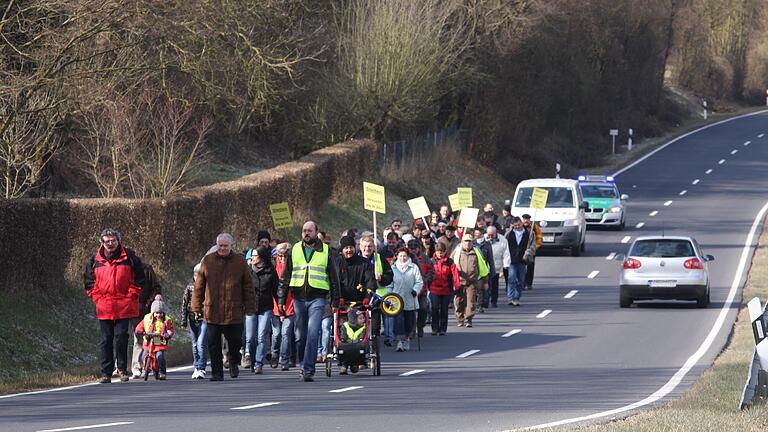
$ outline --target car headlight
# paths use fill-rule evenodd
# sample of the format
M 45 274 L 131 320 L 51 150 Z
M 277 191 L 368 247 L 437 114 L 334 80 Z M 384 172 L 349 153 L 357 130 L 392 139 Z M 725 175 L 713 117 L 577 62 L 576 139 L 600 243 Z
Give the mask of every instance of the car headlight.
M 578 219 L 567 219 L 563 221 L 563 226 L 579 226 L 580 224 L 580 220 Z
M 620 207 L 611 207 L 610 209 L 609 207 L 609 212 L 612 213 L 618 213 L 622 211 L 622 208 Z

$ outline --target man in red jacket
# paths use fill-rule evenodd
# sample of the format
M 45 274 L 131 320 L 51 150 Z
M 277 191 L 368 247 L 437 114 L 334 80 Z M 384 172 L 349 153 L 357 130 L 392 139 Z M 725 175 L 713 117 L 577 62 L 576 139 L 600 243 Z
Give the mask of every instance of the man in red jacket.
M 143 265 L 139 257 L 131 250 L 122 246 L 120 233 L 114 229 L 108 228 L 103 230 L 100 236 L 101 244 L 96 254 L 89 259 L 84 270 L 84 287 L 96 306 L 96 316 L 100 323 L 101 337 L 100 345 L 101 355 L 101 375 L 100 383 L 109 383 L 114 369 L 116 356 L 120 380 L 124 382 L 129 380 L 127 355 L 129 334 L 129 319 L 139 316 L 139 299 L 144 281 Z

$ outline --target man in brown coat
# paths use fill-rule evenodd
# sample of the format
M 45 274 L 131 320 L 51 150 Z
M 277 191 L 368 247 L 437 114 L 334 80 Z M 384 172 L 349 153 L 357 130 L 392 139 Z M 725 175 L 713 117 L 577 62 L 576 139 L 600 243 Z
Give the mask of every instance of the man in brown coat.
M 234 240 L 229 233 L 218 234 L 216 241 L 217 250 L 203 257 L 193 293 L 191 311 L 198 317 L 202 312 L 208 328 L 208 347 L 211 361 L 212 381 L 223 381 L 222 334 L 226 337 L 230 355 L 229 369 L 231 378 L 237 378 L 239 374 L 240 352 L 244 315 L 256 314 L 255 295 L 249 268 L 243 256 L 232 251 Z
M 460 281 L 455 290 L 454 304 L 457 323 L 459 327 L 472 327 L 472 319 L 474 315 L 475 292 L 478 286 L 479 270 L 479 266 L 478 257 L 472 243 L 473 239 L 472 234 L 464 234 L 461 241 L 461 245 L 454 254 L 453 260 L 456 265 Z

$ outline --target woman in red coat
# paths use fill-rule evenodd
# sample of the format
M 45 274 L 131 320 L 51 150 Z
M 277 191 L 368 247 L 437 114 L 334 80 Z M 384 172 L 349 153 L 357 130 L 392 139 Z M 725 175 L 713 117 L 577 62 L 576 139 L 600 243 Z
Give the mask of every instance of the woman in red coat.
M 458 275 L 456 267 L 451 258 L 446 256 L 446 250 L 445 245 L 438 242 L 435 246 L 435 253 L 433 258 L 434 266 L 433 265 L 434 276 L 430 286 L 430 297 L 432 318 L 431 322 L 432 330 L 432 335 L 439 335 L 443 336 L 447 333 L 448 317 L 448 307 L 450 300 L 451 293 L 455 286 L 458 279 Z

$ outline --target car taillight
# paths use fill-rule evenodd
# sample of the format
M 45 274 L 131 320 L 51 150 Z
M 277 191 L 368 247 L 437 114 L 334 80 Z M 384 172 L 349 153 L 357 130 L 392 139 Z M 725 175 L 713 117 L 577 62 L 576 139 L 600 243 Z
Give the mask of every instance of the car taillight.
M 703 269 L 703 265 L 701 261 L 697 258 L 693 258 L 686 260 L 684 263 L 684 267 L 687 269 Z
M 641 267 L 641 263 L 638 259 L 629 258 L 624 261 L 623 266 L 624 269 L 638 269 Z

